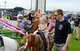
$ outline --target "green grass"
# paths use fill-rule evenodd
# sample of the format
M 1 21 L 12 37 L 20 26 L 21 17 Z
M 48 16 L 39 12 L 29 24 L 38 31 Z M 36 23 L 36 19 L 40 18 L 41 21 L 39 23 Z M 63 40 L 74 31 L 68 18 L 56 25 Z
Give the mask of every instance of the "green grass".
M 80 51 L 80 34 L 79 36 L 79 40 L 77 42 L 75 39 L 76 34 L 73 33 L 71 43 L 70 41 L 69 47 L 69 51 Z
M 21 39 L 19 35 L 19 33 L 17 37 L 16 34 L 18 33 L 15 32 L 13 32 L 9 30 L 2 30 L 3 35 L 6 36 L 10 37 L 18 41 L 19 44 L 21 44 L 22 37 Z M 17 40 L 17 38 L 18 38 L 18 39 Z
M 73 32 L 71 41 L 69 45 L 69 49 L 67 50 L 72 51 L 80 51 L 80 34 L 79 36 L 79 40 L 77 41 L 75 40 L 76 34 L 74 34 Z M 20 45 L 21 45 L 21 40 L 20 39 L 16 39 Z M 7 30 L 3 30 L 3 32 L 12 32 L 8 30 Z M 11 36 L 11 34 L 5 34 L 5 36 Z M 54 51 L 55 51 L 55 45 L 54 47 Z M 13 31 L 12 34 L 14 34 Z

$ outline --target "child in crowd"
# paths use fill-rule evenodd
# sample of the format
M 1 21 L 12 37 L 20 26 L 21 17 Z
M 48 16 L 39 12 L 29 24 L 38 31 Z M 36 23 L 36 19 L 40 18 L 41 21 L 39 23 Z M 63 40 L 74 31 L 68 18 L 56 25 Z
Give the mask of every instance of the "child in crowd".
M 53 28 L 54 26 L 55 28 L 55 22 L 56 22 L 54 17 L 52 15 L 49 19 L 48 31 L 49 30 L 50 32 Z
M 56 23 L 55 17 L 51 16 L 49 19 L 49 23 L 48 27 L 49 33 L 49 41 L 52 42 L 54 37 L 55 25 L 55 21 Z
M 49 48 L 49 41 L 48 36 L 49 32 L 47 28 L 47 26 L 48 22 L 46 17 L 40 17 L 40 24 L 39 22 L 38 29 L 32 34 L 38 34 L 36 33 L 40 31 L 44 33 L 45 38 L 47 42 L 47 51 Z

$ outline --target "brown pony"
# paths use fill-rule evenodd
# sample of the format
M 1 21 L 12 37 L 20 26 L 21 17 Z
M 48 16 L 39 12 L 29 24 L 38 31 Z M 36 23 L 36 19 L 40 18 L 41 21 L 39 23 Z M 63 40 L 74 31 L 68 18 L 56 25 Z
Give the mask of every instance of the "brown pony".
M 33 32 L 38 29 L 39 21 L 40 21 L 39 18 L 35 18 L 32 28 Z
M 27 38 L 28 40 L 28 44 L 27 48 L 33 47 L 32 48 L 32 50 L 30 51 L 43 51 L 43 45 L 39 35 L 35 35 L 30 34 L 26 35 L 24 38 L 25 43 Z M 52 42 L 50 42 L 49 50 L 47 51 L 51 51 L 54 45 L 54 44 L 53 40 Z

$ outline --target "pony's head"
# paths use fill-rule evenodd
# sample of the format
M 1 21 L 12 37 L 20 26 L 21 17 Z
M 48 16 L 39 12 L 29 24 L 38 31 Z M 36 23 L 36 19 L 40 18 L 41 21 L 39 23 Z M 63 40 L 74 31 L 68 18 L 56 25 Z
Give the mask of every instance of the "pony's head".
M 29 48 L 33 46 L 35 41 L 35 35 L 28 34 L 26 37 L 27 42 L 26 40 L 27 44 L 27 48 Z

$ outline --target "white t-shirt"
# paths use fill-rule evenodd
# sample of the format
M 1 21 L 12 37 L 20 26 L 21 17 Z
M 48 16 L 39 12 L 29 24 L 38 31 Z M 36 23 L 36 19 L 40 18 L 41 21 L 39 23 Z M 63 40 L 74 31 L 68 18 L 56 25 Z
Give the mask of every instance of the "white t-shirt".
M 74 25 L 74 21 L 71 21 L 70 24 L 73 25 Z
M 47 37 L 49 33 L 48 29 L 47 28 L 47 24 L 40 24 L 39 23 L 38 28 L 44 28 L 42 27 L 46 26 L 46 29 L 41 32 L 44 32 L 45 37 Z M 35 34 L 39 31 L 37 29 L 33 34 Z

